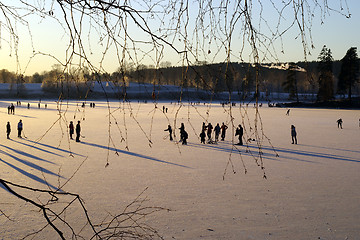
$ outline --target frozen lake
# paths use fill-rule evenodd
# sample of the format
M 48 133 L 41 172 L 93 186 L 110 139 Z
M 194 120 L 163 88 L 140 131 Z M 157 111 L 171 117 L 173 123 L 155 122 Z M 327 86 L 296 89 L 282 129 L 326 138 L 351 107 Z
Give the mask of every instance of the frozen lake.
M 0 113 L 3 130 L 0 134 L 0 178 L 20 184 L 43 189 L 55 188 L 68 180 L 85 159 L 83 164 L 63 190 L 80 194 L 86 204 L 89 214 L 94 221 L 100 221 L 109 213 L 119 213 L 147 187 L 143 195 L 149 199 L 144 205 L 164 207 L 171 210 L 154 213 L 143 220 L 158 231 L 166 239 L 357 239 L 360 235 L 360 143 L 359 110 L 292 109 L 287 117 L 285 108 L 259 108 L 258 135 L 263 152 L 262 157 L 267 179 L 263 179 L 263 170 L 256 165 L 255 158 L 260 162 L 257 143 L 252 141 L 244 146 L 233 146 L 237 141 L 234 128 L 241 122 L 245 130 L 245 139 L 256 138 L 254 120 L 256 110 L 252 107 L 246 108 L 223 106 L 219 104 L 181 105 L 159 102 L 156 109 L 154 103 L 109 103 L 96 101 L 96 108 L 90 108 L 88 102 L 83 109 L 80 102 L 63 102 L 62 106 L 53 101 L 43 101 L 39 109 L 35 100 L 27 110 L 25 100 L 15 111 L 15 115 L 8 115 L 7 108 L 9 101 L 1 101 Z M 46 223 L 39 213 L 30 204 L 18 199 L 0 187 L 0 239 L 18 239 L 43 227 Z M 229 127 L 225 141 L 221 141 L 217 144 L 200 144 L 199 136 L 202 122 L 220 123 L 225 122 Z M 184 123 L 189 136 L 187 146 L 170 141 L 165 130 L 169 123 L 175 131 L 178 140 L 180 123 Z M 69 121 L 81 121 L 82 133 L 81 144 L 69 139 L 67 129 Z M 83 223 L 80 209 L 72 209 L 67 212 L 67 219 L 80 229 Z M 48 239 L 58 235 L 48 227 L 37 235 L 34 239 Z M 17 138 L 16 125 L 22 118 L 26 138 Z M 290 125 L 296 125 L 298 145 L 291 144 Z M 8 120 L 12 125 L 11 140 L 6 139 L 5 126 Z M 343 129 L 338 129 L 336 121 L 339 117 L 343 119 Z M 162 106 L 168 107 L 168 113 L 163 113 Z

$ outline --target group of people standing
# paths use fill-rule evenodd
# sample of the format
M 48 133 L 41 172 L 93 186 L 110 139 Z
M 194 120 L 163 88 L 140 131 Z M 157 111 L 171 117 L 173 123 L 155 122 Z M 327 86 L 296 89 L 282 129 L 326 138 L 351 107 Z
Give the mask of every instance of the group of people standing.
M 203 121 L 202 128 L 200 135 L 201 143 L 205 144 L 206 138 L 207 135 L 208 139 L 207 143 L 212 144 L 217 143 L 219 140 L 219 136 L 221 131 L 221 141 L 224 141 L 226 133 L 226 131 L 228 128 L 223 121 L 221 128 L 218 122 L 215 127 L 213 127 L 211 123 L 208 123 L 208 125 L 205 124 Z M 212 134 L 214 128 L 214 130 L 215 135 L 214 137 L 214 141 L 212 138 Z M 206 135 L 205 133 L 206 131 Z
M 75 128 L 76 138 L 76 142 L 80 142 L 81 130 L 80 122 L 79 120 Z M 17 125 L 18 137 L 21 138 L 23 134 L 25 136 L 23 132 L 23 123 L 21 119 L 20 119 Z M 69 128 L 70 139 L 73 139 L 74 129 L 73 121 L 70 121 Z M 6 125 L 6 129 L 7 139 L 10 139 L 11 127 L 11 125 L 9 121 L 8 121 Z
M 80 142 L 81 130 L 80 121 L 78 121 L 78 124 L 77 122 L 75 130 L 76 134 L 76 142 Z M 69 131 L 70 139 L 73 139 L 74 130 L 74 126 L 73 121 L 70 121 L 69 127 Z
M 76 127 L 74 127 L 73 121 L 70 121 L 69 128 L 70 139 L 74 139 L 73 138 L 74 133 L 76 133 L 76 142 L 80 142 L 81 130 L 80 121 L 77 122 Z M 22 138 L 23 135 L 26 139 L 24 132 L 23 131 L 23 123 L 21 118 L 17 124 L 17 125 L 18 138 Z M 8 121 L 6 125 L 6 131 L 7 139 L 10 139 L 10 135 L 12 130 L 10 122 Z M 15 114 L 15 107 L 13 103 L 10 103 L 12 104 L 8 106 L 8 114 Z M 17 106 L 21 106 L 21 102 L 17 100 L 16 104 Z M 95 103 L 92 104 L 92 107 L 95 107 Z M 48 104 L 45 104 L 45 108 L 47 105 Z M 40 101 L 39 103 L 39 108 L 40 106 Z M 29 107 L 29 102 L 28 104 L 28 109 Z
M 200 136 L 201 143 L 205 144 L 207 143 L 210 144 L 216 144 L 219 140 L 219 136 L 221 137 L 221 141 L 225 141 L 226 131 L 229 127 L 223 122 L 221 126 L 218 122 L 214 128 L 211 123 L 205 124 L 205 122 L 203 122 L 201 132 L 199 136 Z M 179 129 L 180 131 L 180 141 L 183 145 L 187 145 L 188 134 L 185 129 L 184 123 L 181 123 L 181 125 Z M 239 137 L 239 143 L 236 145 L 243 145 L 243 128 L 239 123 L 239 127 L 236 129 L 236 133 L 235 135 Z M 169 137 L 170 141 L 173 141 L 173 135 L 172 137 L 173 131 L 171 125 L 168 125 L 168 128 L 163 131 L 169 131 Z M 215 133 L 214 137 L 213 141 L 212 135 L 213 131 Z M 206 138 L 207 137 L 208 138 L 206 143 Z

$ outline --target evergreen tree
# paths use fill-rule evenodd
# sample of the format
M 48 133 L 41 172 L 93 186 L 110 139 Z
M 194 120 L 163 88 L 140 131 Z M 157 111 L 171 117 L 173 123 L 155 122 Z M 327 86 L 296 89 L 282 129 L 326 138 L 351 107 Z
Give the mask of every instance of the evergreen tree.
M 334 92 L 333 79 L 333 59 L 332 54 L 330 49 L 326 48 L 326 46 L 324 45 L 318 57 L 319 61 L 317 68 L 320 74 L 318 80 L 319 84 L 319 88 L 317 98 L 318 101 L 327 101 L 333 99 Z
M 288 68 L 287 71 L 286 81 L 282 84 L 284 88 L 284 90 L 288 92 L 289 94 L 289 99 L 291 99 L 296 98 L 297 102 L 299 102 L 297 86 L 296 66 L 295 64 L 296 63 L 290 63 Z
M 359 59 L 357 53 L 357 48 L 355 47 L 351 47 L 341 61 L 341 68 L 339 76 L 338 85 L 338 93 L 344 93 L 348 90 L 348 98 L 350 102 L 351 100 L 352 91 L 352 87 L 359 79 Z

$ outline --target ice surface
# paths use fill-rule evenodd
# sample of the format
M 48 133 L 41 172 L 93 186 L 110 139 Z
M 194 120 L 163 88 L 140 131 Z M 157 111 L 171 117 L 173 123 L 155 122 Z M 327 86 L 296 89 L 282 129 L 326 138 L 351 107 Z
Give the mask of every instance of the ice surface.
M 291 109 L 289 117 L 285 115 L 287 109 L 260 107 L 261 123 L 257 124 L 259 134 L 262 126 L 265 135 L 271 140 L 271 144 L 261 134 L 264 167 L 267 179 L 263 179 L 263 172 L 256 164 L 253 155 L 257 157 L 258 146 L 252 141 L 246 146 L 234 148 L 232 144 L 237 142 L 231 124 L 229 106 L 222 107 L 219 103 L 193 106 L 186 104 L 182 106 L 165 102 L 145 104 L 141 102 L 121 103 L 96 101 L 96 108 L 90 108 L 88 102 L 85 108 L 81 108 L 81 102 L 63 102 L 60 107 L 55 101 L 43 101 L 39 110 L 33 101 L 29 110 L 24 99 L 21 107 L 17 107 L 14 115 L 8 115 L 6 108 L 11 101 L 0 101 L 0 113 L 3 130 L 0 134 L 0 178 L 21 184 L 44 189 L 55 188 L 66 181 L 86 158 L 85 163 L 63 190 L 81 194 L 94 221 L 100 220 L 109 213 L 118 213 L 147 187 L 145 194 L 149 199 L 148 205 L 165 207 L 172 210 L 157 213 L 146 218 L 146 222 L 157 229 L 165 239 L 356 239 L 360 236 L 360 189 L 359 124 L 360 112 L 355 110 Z M 0 239 L 17 239 L 44 226 L 44 220 L 27 204 L 0 188 L 0 208 L 12 221 L 0 214 Z M 226 141 L 216 144 L 200 144 L 199 134 L 204 120 L 214 124 L 224 122 L 229 125 Z M 253 138 L 255 109 L 251 107 L 240 109 L 238 104 L 231 112 L 235 127 L 240 123 L 244 124 L 246 138 Z M 165 130 L 170 123 L 175 131 L 177 141 L 180 135 L 178 129 L 183 121 L 189 136 L 187 147 L 170 141 Z M 67 130 L 68 121 L 81 121 L 83 139 L 80 144 L 68 139 Z M 19 119 L 23 119 L 25 138 L 17 139 L 16 126 Z M 297 127 L 298 145 L 291 145 L 290 127 L 293 123 Z M 38 235 L 35 239 L 50 239 L 57 235 L 50 229 Z M 79 210 L 73 210 L 67 214 L 69 221 L 82 218 Z M 6 139 L 5 126 L 8 120 L 12 125 L 11 140 Z M 343 129 L 337 129 L 337 118 L 343 118 Z M 229 159 L 234 166 L 235 174 L 229 164 L 223 181 L 224 172 Z M 162 113 L 162 106 L 168 107 L 168 113 Z M 248 171 L 245 175 L 243 163 Z

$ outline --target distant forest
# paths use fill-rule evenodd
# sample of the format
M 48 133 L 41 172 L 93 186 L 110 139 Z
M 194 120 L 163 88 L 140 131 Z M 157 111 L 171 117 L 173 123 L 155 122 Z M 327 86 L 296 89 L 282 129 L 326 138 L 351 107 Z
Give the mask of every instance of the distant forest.
M 70 80 L 71 82 L 82 83 L 89 81 L 110 81 L 115 82 L 119 85 L 127 84 L 133 82 L 141 84 L 168 85 L 172 85 L 209 91 L 214 93 L 223 92 L 236 92 L 244 98 L 248 98 L 256 91 L 256 71 L 258 71 L 259 84 L 258 89 L 265 97 L 280 93 L 289 93 L 290 89 L 288 88 L 286 83 L 292 78 L 296 80 L 297 94 L 317 94 L 319 89 L 319 75 L 318 66 L 319 62 L 296 62 L 298 63 L 266 64 L 257 67 L 248 63 L 210 64 L 200 64 L 189 67 L 174 67 L 164 63 L 162 68 L 157 69 L 148 66 L 142 65 L 136 68 L 130 66 L 126 69 L 121 69 L 111 74 L 90 73 L 87 69 L 70 73 L 64 74 L 56 66 L 52 70 L 41 73 L 36 73 L 31 76 L 19 76 L 4 69 L 0 71 L 0 83 L 22 84 L 25 83 L 42 83 L 42 88 L 57 88 L 61 82 Z M 336 93 L 338 78 L 341 68 L 341 61 L 333 61 L 333 87 Z M 360 91 L 359 84 L 356 83 L 352 91 L 352 95 L 359 95 Z M 290 94 L 290 98 L 295 98 L 294 94 Z

